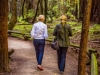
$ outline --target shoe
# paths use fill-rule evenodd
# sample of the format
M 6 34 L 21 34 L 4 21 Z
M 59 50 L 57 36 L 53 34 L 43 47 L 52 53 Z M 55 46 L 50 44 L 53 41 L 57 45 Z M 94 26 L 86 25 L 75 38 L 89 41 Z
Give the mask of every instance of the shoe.
M 60 71 L 60 74 L 63 74 L 64 72 L 65 71 Z
M 37 68 L 42 71 L 45 70 L 39 65 L 38 64 Z

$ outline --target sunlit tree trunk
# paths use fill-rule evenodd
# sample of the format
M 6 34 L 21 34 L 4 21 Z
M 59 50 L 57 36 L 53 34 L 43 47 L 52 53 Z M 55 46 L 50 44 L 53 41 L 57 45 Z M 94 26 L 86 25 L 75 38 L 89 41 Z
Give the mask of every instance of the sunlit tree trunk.
M 7 34 L 7 28 L 8 14 L 8 0 L 0 0 L 0 73 L 8 72 L 9 71 L 9 67 L 8 56 L 8 47 Z
M 14 27 L 17 21 L 17 9 L 16 4 L 17 6 L 17 0 L 12 0 L 12 14 L 10 22 L 8 26 L 8 30 L 12 30 Z
M 90 18 L 91 8 L 92 0 L 85 0 L 85 7 L 83 20 L 82 27 L 81 37 L 80 46 L 79 56 L 78 69 L 78 75 L 86 75 L 86 55 L 87 49 L 88 35 L 90 22 Z

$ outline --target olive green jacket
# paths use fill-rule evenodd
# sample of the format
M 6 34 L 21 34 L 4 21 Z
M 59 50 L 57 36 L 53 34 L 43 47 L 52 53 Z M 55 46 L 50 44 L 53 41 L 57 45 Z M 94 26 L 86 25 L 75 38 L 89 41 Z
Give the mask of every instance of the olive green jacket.
M 58 24 L 58 26 L 57 24 L 54 30 L 53 35 L 56 36 L 60 47 L 68 47 L 70 44 L 70 40 L 69 36 L 72 36 L 72 31 L 70 26 L 66 24 L 66 25 L 63 26 L 62 24 Z

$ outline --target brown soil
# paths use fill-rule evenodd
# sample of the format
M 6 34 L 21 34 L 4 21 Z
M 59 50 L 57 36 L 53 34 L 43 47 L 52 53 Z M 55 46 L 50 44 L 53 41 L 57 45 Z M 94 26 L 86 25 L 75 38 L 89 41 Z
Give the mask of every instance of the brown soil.
M 12 60 L 10 60 L 10 73 L 6 74 L 2 74 L 5 75 L 60 75 L 59 72 L 57 65 L 57 55 L 55 50 L 54 50 L 50 47 L 50 43 L 48 42 L 46 42 L 45 50 L 44 55 L 43 61 L 42 64 L 43 68 L 44 66 L 44 71 L 39 71 L 37 68 L 37 62 L 36 60 L 34 47 L 32 43 L 32 41 L 27 41 L 21 40 L 17 38 L 15 38 L 9 37 L 8 40 L 8 44 L 9 50 L 14 49 L 15 51 L 11 56 Z M 69 47 L 67 54 L 66 64 L 65 71 L 63 75 L 77 75 L 78 59 L 78 52 L 79 52 L 77 48 L 75 48 Z M 99 46 L 96 45 L 98 44 L 94 44 L 93 43 L 93 48 L 94 46 L 95 45 L 96 47 L 95 48 L 100 49 L 100 48 L 98 48 Z M 75 40 L 72 40 L 72 42 L 75 42 Z M 77 43 L 79 42 L 77 41 L 76 41 Z M 100 45 L 99 43 L 98 45 L 99 45 Z

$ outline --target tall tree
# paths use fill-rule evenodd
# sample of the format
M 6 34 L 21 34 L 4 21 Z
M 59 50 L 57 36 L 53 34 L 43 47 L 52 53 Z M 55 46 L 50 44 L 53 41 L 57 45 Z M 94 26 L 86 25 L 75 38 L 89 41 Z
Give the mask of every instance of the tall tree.
M 9 71 L 9 67 L 8 58 L 8 47 L 7 34 L 7 27 L 8 13 L 8 0 L 0 0 L 0 73 L 2 73 L 6 71 L 7 73 Z
M 78 68 L 78 75 L 86 75 L 86 58 L 87 46 L 88 38 L 88 34 L 90 22 L 90 16 L 91 10 L 92 0 L 85 0 L 85 7 L 83 19 L 82 28 L 81 38 L 80 45 L 79 57 Z
M 80 16 L 79 14 L 79 19 L 82 20 L 83 18 L 84 7 L 85 3 L 84 5 L 85 1 L 86 0 L 80 0 L 79 5 L 80 6 L 79 9 L 80 11 L 79 12 Z
M 44 12 L 45 14 L 45 22 L 46 24 L 47 14 L 47 8 L 48 0 L 44 0 L 44 4 L 45 8 Z
M 97 10 L 97 6 L 98 8 L 97 1 L 98 0 L 92 0 L 92 4 L 91 15 L 91 19 L 90 20 L 94 22 L 95 20 L 96 22 Z
M 43 14 L 43 0 L 40 0 L 40 2 L 41 14 Z
M 32 23 L 34 23 L 38 12 L 40 0 L 38 0 L 37 6 L 34 18 L 33 19 Z
M 98 24 L 100 24 L 100 1 L 98 0 L 97 4 L 98 2 Z
M 24 10 L 25 0 L 23 0 L 22 7 L 22 16 L 24 19 Z
M 10 22 L 8 26 L 8 30 L 12 30 L 14 27 L 17 21 L 17 7 L 16 9 L 17 5 L 16 7 L 17 3 L 17 0 L 12 0 L 12 14 Z
M 76 18 L 79 19 L 79 5 L 80 1 L 79 3 L 80 0 L 75 0 L 75 3 L 76 7 L 75 5 L 76 9 Z

